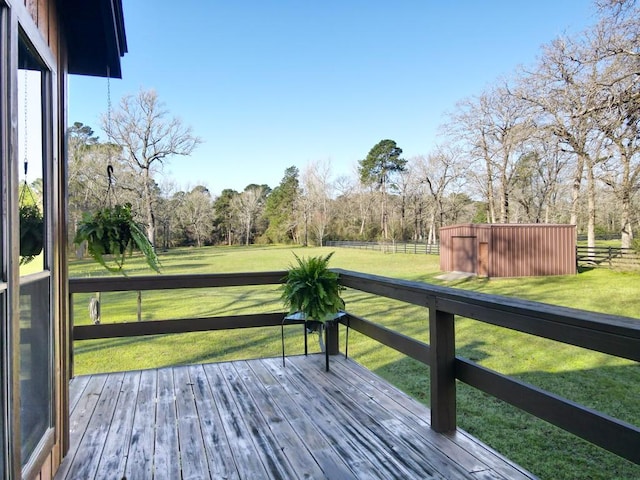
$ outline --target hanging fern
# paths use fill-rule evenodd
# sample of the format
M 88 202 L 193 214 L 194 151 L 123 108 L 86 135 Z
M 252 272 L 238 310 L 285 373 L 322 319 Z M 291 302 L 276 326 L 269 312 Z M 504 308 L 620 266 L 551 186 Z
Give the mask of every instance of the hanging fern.
M 297 262 L 296 266 L 290 266 L 287 275 L 284 279 L 281 298 L 290 314 L 296 312 L 302 312 L 307 319 L 323 322 L 332 318 L 339 310 L 343 309 L 345 305 L 340 293 L 344 288 L 339 283 L 339 274 L 328 269 L 328 264 L 334 252 L 324 256 L 301 258 L 294 254 Z
M 103 208 L 94 213 L 85 213 L 79 225 L 73 243 L 80 244 L 86 240 L 89 254 L 101 265 L 112 272 L 121 272 L 127 253 L 131 255 L 134 249 L 141 251 L 150 267 L 157 272 L 161 271 L 159 262 L 153 247 L 139 225 L 134 221 L 131 211 L 131 203 Z M 115 266 L 107 263 L 106 255 L 111 256 L 111 260 Z
M 21 255 L 20 265 L 24 265 L 30 262 L 42 252 L 44 241 L 44 222 L 42 213 L 37 205 L 25 203 L 19 207 L 20 225 L 20 257 Z

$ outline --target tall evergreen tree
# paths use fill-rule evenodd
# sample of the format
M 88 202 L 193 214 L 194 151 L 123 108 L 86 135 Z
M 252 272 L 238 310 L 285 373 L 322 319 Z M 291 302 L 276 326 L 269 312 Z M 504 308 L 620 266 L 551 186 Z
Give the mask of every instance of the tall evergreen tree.
M 389 189 L 394 189 L 393 177 L 397 173 L 404 171 L 407 161 L 400 157 L 402 151 L 393 140 L 385 139 L 376 144 L 369 152 L 366 158 L 359 161 L 358 172 L 360 176 L 360 180 L 363 184 L 375 186 L 381 192 L 381 229 L 386 240 L 388 237 L 387 193 Z
M 234 217 L 233 213 L 232 204 L 233 198 L 239 195 L 239 193 L 232 189 L 224 189 L 214 202 L 213 207 L 215 211 L 214 226 L 218 233 L 218 238 L 223 240 L 227 245 L 231 245 L 233 242 L 233 221 Z
M 269 225 L 265 233 L 269 241 L 275 243 L 287 243 L 293 241 L 297 241 L 297 219 L 298 217 L 296 213 L 299 202 L 300 193 L 299 178 L 299 171 L 297 167 L 291 166 L 286 169 L 283 178 L 278 186 L 273 189 L 266 201 L 264 214 L 268 221 Z

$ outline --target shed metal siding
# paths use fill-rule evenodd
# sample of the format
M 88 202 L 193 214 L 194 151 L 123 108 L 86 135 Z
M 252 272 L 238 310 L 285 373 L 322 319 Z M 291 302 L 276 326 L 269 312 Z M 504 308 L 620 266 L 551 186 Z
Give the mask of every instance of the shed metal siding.
M 466 224 L 444 227 L 440 230 L 441 246 L 441 256 L 440 263 L 442 271 L 453 271 L 455 266 L 454 260 L 458 254 L 452 250 L 454 246 L 453 237 L 475 237 L 474 252 L 478 252 L 480 243 L 488 243 L 488 277 L 508 277 L 576 274 L 575 225 L 527 224 Z M 468 267 L 465 271 L 478 274 L 478 259 L 474 258 L 474 268 Z

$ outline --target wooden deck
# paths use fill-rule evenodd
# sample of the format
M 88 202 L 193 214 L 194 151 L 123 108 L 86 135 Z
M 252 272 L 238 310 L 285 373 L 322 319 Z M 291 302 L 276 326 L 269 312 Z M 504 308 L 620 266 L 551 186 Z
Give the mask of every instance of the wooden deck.
M 76 377 L 71 383 L 71 448 L 55 479 L 108 479 L 112 480 L 185 479 L 507 479 L 535 478 L 463 432 L 447 435 L 436 434 L 429 427 L 429 410 L 355 362 L 337 356 L 331 357 L 331 372 L 324 372 L 324 355 L 288 356 L 286 368 L 275 358 Z

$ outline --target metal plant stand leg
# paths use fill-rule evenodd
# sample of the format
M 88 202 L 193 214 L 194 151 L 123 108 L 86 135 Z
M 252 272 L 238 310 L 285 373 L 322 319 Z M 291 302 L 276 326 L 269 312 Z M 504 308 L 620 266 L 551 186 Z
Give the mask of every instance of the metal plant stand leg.
M 325 349 L 326 372 L 329 372 L 329 350 L 327 347 L 328 343 L 328 339 L 327 334 L 328 336 L 328 330 L 324 324 L 322 327 L 323 331 L 324 329 L 325 343 Z M 322 332 L 320 332 L 320 335 L 322 335 Z
M 282 351 L 282 358 L 283 368 L 285 365 L 285 354 L 284 335 L 284 324 L 285 320 L 284 319 L 281 325 L 281 331 Z
M 347 315 L 346 321 L 347 320 L 346 326 L 346 330 L 345 349 L 345 359 L 348 358 L 348 347 L 349 337 L 350 321 L 350 317 Z

